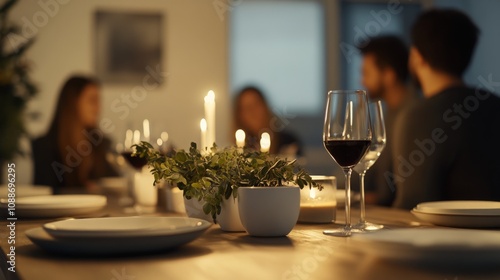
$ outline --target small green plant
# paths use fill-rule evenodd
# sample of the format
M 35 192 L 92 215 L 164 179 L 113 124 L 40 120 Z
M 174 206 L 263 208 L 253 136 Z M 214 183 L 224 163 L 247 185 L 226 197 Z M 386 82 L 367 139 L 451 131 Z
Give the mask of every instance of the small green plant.
M 301 189 L 305 186 L 321 188 L 304 170 L 297 165 L 295 160 L 291 161 L 277 157 L 271 158 L 268 153 L 255 152 L 246 150 L 242 151 L 234 147 L 219 149 L 215 146 L 207 153 L 202 155 L 198 149 L 196 143 L 191 143 L 189 151 L 181 150 L 174 151 L 170 156 L 166 156 L 155 150 L 152 145 L 146 142 L 134 145 L 135 151 L 134 156 L 146 158 L 155 180 L 155 185 L 162 181 L 177 185 L 187 199 L 196 199 L 203 202 L 203 210 L 205 214 L 210 214 L 216 222 L 216 217 L 221 211 L 222 200 L 237 197 L 237 188 L 242 187 L 256 186 L 277 187 L 291 184 L 298 185 Z

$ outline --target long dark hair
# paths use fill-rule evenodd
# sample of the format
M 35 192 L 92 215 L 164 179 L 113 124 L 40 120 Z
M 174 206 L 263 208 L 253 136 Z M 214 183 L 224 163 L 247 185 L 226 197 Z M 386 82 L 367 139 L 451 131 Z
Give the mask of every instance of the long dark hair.
M 69 149 L 77 150 L 77 146 L 80 141 L 84 140 L 84 130 L 89 130 L 81 122 L 78 118 L 78 104 L 81 94 L 86 87 L 90 85 L 99 86 L 98 81 L 93 78 L 84 76 L 72 76 L 65 82 L 60 91 L 55 112 L 49 131 L 49 135 L 51 135 L 52 139 L 56 139 L 57 151 L 61 161 L 67 165 L 71 165 L 66 160 Z M 82 156 L 82 162 L 71 172 L 66 172 L 64 177 L 65 185 L 77 186 L 82 184 L 88 176 L 92 163 L 92 153 L 88 156 Z

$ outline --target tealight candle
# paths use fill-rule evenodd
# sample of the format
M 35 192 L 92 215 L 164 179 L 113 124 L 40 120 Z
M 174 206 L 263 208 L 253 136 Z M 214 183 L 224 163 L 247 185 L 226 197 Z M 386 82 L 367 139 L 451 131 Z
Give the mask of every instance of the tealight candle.
M 269 152 L 271 144 L 270 134 L 266 132 L 265 132 L 263 133 L 262 133 L 260 141 L 260 148 L 261 152 Z
M 306 185 L 301 191 L 300 213 L 298 221 L 305 223 L 330 223 L 334 221 L 336 217 L 335 213 L 336 207 L 336 178 L 333 176 L 311 176 L 314 181 L 322 185 L 324 187 L 321 191 L 316 188 L 310 188 Z

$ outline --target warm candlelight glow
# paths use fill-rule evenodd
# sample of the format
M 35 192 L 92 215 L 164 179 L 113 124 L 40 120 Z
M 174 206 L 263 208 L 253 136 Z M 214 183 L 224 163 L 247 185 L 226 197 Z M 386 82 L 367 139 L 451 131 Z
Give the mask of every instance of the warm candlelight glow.
M 261 152 L 269 152 L 271 144 L 270 134 L 266 132 L 265 132 L 263 133 L 262 133 L 260 141 L 260 147 Z
M 201 138 L 200 149 L 203 154 L 206 149 L 207 145 L 207 122 L 204 118 L 200 120 Z
M 216 141 L 215 137 L 216 139 L 215 132 L 216 128 L 215 105 L 216 107 L 215 98 L 215 94 L 213 90 L 210 90 L 206 96 L 204 98 L 205 103 L 204 105 L 206 124 L 206 143 L 208 147 L 212 147 L 212 146 Z
M 139 144 L 140 142 L 140 132 L 139 130 L 135 130 L 133 133 L 133 144 Z
M 245 140 L 246 136 L 244 131 L 242 129 L 238 129 L 235 134 L 236 142 L 236 144 L 238 148 L 243 148 L 245 145 Z
M 157 145 L 161 147 L 163 144 L 163 140 L 160 138 L 158 138 L 157 141 Z
M 215 94 L 213 90 L 210 90 L 207 95 L 204 99 L 206 103 L 210 103 L 215 102 Z
M 315 199 L 316 197 L 316 190 L 313 188 L 311 188 L 309 193 L 309 197 L 312 199 Z
M 165 131 L 163 131 L 160 136 L 161 139 L 164 143 L 168 141 L 169 137 L 169 134 Z
M 200 123 L 200 127 L 202 132 L 206 132 L 207 130 L 207 123 L 205 119 L 203 119 L 205 118 L 201 119 Z
M 150 138 L 150 126 L 149 121 L 148 119 L 144 119 L 143 124 L 143 136 L 144 134 L 145 141 L 149 142 Z
M 128 129 L 126 132 L 125 136 L 124 147 L 126 150 L 131 148 L 130 147 L 133 145 L 133 134 L 134 134 L 132 130 Z

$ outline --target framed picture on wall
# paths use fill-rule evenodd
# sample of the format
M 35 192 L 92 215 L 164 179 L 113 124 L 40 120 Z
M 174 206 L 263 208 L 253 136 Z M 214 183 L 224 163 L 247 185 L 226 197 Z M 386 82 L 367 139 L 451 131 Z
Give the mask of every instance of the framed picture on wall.
M 142 84 L 143 79 L 153 69 L 163 69 L 162 65 L 162 48 L 164 33 L 162 29 L 163 15 L 159 13 L 149 13 L 106 11 L 96 11 L 94 16 L 95 30 L 95 60 L 96 74 L 100 80 L 106 83 L 113 83 Z

